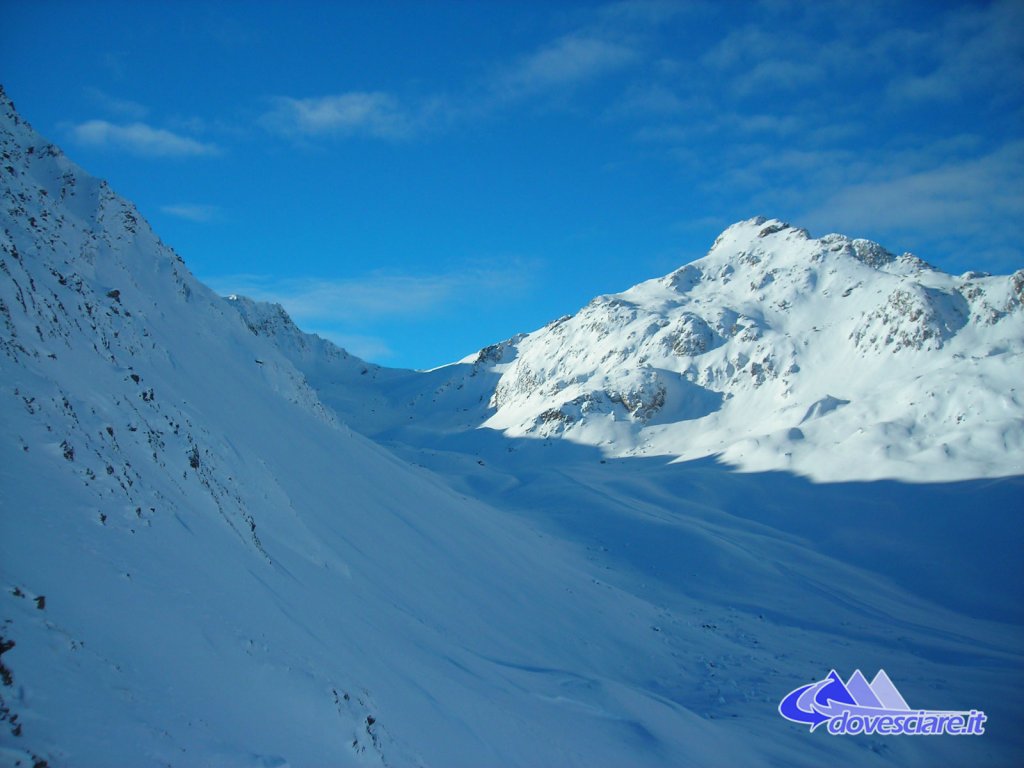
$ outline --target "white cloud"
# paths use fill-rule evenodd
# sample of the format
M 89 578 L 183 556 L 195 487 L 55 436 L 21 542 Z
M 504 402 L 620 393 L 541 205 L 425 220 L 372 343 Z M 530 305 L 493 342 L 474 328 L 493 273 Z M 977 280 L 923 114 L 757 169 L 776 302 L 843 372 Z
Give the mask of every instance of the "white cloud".
M 815 136 L 817 131 L 806 131 L 802 117 L 791 114 L 777 115 L 756 113 L 742 114 L 723 110 L 715 114 L 701 118 L 641 126 L 633 135 L 638 141 L 680 144 L 711 135 L 723 135 L 727 133 L 746 139 L 752 135 L 771 138 L 792 136 L 798 134 L 805 136 Z M 615 110 L 614 115 L 626 115 L 621 106 Z
M 141 120 L 148 116 L 149 109 L 138 102 L 113 96 L 97 88 L 89 87 L 85 89 L 87 96 L 93 100 L 100 108 L 109 113 L 131 120 Z
M 1024 142 L 1014 142 L 983 156 L 940 163 L 925 170 L 909 171 L 897 161 L 886 165 L 886 175 L 846 186 L 834 191 L 807 213 L 806 219 L 811 225 L 827 221 L 850 230 L 873 228 L 896 232 L 936 230 L 981 236 L 1006 230 L 1009 222 L 1018 222 L 1012 228 L 1018 236 L 1022 234 L 1020 222 L 1024 221 L 1024 189 L 1019 184 L 1024 175 Z
M 438 315 L 451 308 L 477 305 L 496 296 L 507 298 L 522 290 L 526 282 L 525 269 L 475 269 L 431 275 L 399 275 L 375 274 L 354 278 L 298 278 L 275 280 L 262 276 L 238 275 L 209 278 L 205 281 L 222 294 L 241 294 L 256 300 L 281 303 L 301 327 L 328 327 L 338 323 L 360 324 L 375 320 Z
M 649 115 L 660 116 L 682 114 L 694 106 L 687 103 L 672 89 L 664 85 L 646 82 L 642 84 L 635 84 L 628 89 L 618 103 L 614 105 L 610 111 L 610 115 L 614 117 L 625 118 L 643 117 Z
M 71 127 L 72 139 L 79 144 L 100 148 L 120 149 L 138 155 L 156 157 L 178 157 L 212 155 L 219 153 L 219 148 L 214 144 L 206 143 L 140 122 L 123 125 L 116 124 L 103 120 L 91 120 Z
M 346 137 L 361 136 L 384 139 L 403 139 L 426 132 L 445 128 L 463 120 L 481 117 L 519 101 L 561 88 L 571 87 L 616 70 L 634 60 L 637 54 L 628 47 L 594 37 L 569 34 L 498 70 L 475 88 L 466 88 L 452 97 L 437 94 L 424 96 L 414 101 L 404 102 L 391 93 L 379 91 L 356 91 L 306 98 L 280 97 L 275 100 L 273 108 L 261 117 L 260 122 L 271 131 L 285 136 L 309 138 L 331 136 Z
M 739 94 L 748 94 L 757 90 L 776 92 L 780 90 L 797 90 L 822 80 L 826 77 L 825 67 L 819 63 L 811 60 L 795 61 L 769 58 L 758 62 L 738 76 L 734 81 L 734 86 Z
M 312 136 L 335 135 L 349 136 L 363 135 L 381 138 L 401 138 L 409 135 L 413 129 L 413 122 L 407 110 L 403 108 L 395 97 L 387 93 L 354 91 L 340 94 L 301 99 L 286 97 L 277 98 L 275 107 L 262 117 L 263 124 L 271 130 L 288 135 Z
M 531 95 L 553 88 L 572 86 L 619 69 L 635 60 L 637 53 L 627 46 L 594 37 L 578 35 L 568 35 L 524 57 L 496 77 L 492 87 L 498 97 L 517 98 Z
M 972 92 L 988 93 L 997 98 L 1000 93 L 1019 92 L 1024 86 L 1024 5 L 1014 0 L 1005 0 L 983 6 L 966 5 L 952 10 L 945 18 L 941 28 L 929 34 L 919 34 L 911 38 L 918 70 L 904 73 L 889 84 L 888 95 L 896 100 L 927 101 L 950 101 Z M 908 48 L 908 41 L 904 38 L 891 41 L 892 47 Z
M 690 0 L 686 3 L 680 3 L 676 0 L 622 0 L 604 5 L 597 10 L 598 22 L 619 26 L 626 24 L 645 26 L 657 26 L 682 13 L 699 14 L 714 3 Z
M 873 100 L 880 92 L 894 102 L 953 101 L 971 93 L 998 99 L 1000 94 L 1017 93 L 1024 87 L 1024 5 L 1017 0 L 1004 0 L 982 4 L 943 4 L 911 21 L 899 19 L 886 20 L 871 3 L 851 3 L 840 0 L 820 0 L 816 3 L 761 5 L 762 16 L 754 23 L 734 27 L 699 59 L 707 75 L 740 96 L 785 90 L 812 97 L 819 103 L 838 103 L 832 96 L 849 97 L 848 84 L 867 77 Z M 812 86 L 819 86 L 814 94 L 809 93 Z
M 924 161 L 922 150 L 873 159 L 857 175 L 835 168 L 832 177 L 847 176 L 846 182 L 810 185 L 802 189 L 793 184 L 786 190 L 796 219 L 816 232 L 837 231 L 882 240 L 889 248 L 910 250 L 931 262 L 941 255 L 943 268 L 952 271 L 982 266 L 994 272 L 1008 272 L 1021 268 L 1021 246 L 1024 236 L 1024 141 L 1016 141 L 982 154 Z
M 160 207 L 161 212 L 174 217 L 200 223 L 211 221 L 219 215 L 219 208 L 211 205 L 206 205 L 186 203 L 180 203 Z
M 394 352 L 385 340 L 374 336 L 344 333 L 340 333 L 333 330 L 314 327 L 306 330 L 306 332 L 315 334 L 330 341 L 363 360 L 378 361 L 392 357 Z
M 529 100 L 564 91 L 618 71 L 642 59 L 642 52 L 635 46 L 636 36 L 630 37 L 625 28 L 651 28 L 679 13 L 679 6 L 671 0 L 628 0 L 585 11 L 589 22 L 525 54 L 496 64 L 482 76 L 455 86 L 446 91 L 422 92 L 410 98 L 379 90 L 358 90 L 301 98 L 286 96 L 275 97 L 271 108 L 259 120 L 269 131 L 295 139 L 323 137 L 368 137 L 382 139 L 401 139 L 444 130 L 463 123 L 483 119 Z
M 842 36 L 830 40 L 828 45 L 822 45 L 815 32 L 801 24 L 795 24 L 780 34 L 774 27 L 758 24 L 734 28 L 700 58 L 700 76 L 705 82 L 726 88 L 734 96 L 745 98 L 759 93 L 776 95 L 783 91 L 801 92 L 846 71 L 871 71 L 878 65 L 864 47 L 853 46 Z
M 374 274 L 351 278 L 301 278 L 279 279 L 258 275 L 232 275 L 202 279 L 221 295 L 238 294 L 256 300 L 281 304 L 299 328 L 328 339 L 363 359 L 380 360 L 393 356 L 393 350 L 387 341 L 374 333 L 389 332 L 399 338 L 416 325 L 438 320 L 463 322 L 484 307 L 515 301 L 526 288 L 531 271 L 523 264 L 494 269 L 475 268 L 430 275 Z

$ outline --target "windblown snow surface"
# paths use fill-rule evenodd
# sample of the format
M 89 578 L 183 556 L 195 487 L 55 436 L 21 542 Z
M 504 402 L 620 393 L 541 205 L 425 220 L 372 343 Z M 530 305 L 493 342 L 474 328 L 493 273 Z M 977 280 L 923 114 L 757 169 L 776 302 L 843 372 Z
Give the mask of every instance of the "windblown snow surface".
M 379 368 L 298 330 L 279 307 L 219 297 L 199 283 L 131 206 L 31 129 L 0 91 L 3 215 L 0 261 L 0 649 L 0 764 L 57 766 L 904 765 L 1016 765 L 1024 758 L 1022 680 L 1022 340 L 1021 277 L 951 276 L 867 242 L 833 235 L 819 239 L 776 221 L 756 219 L 729 228 L 705 258 L 455 364 L 426 373 Z M 782 696 L 832 670 L 884 669 L 914 708 L 985 710 L 984 737 L 836 737 L 787 722 L 776 711 Z

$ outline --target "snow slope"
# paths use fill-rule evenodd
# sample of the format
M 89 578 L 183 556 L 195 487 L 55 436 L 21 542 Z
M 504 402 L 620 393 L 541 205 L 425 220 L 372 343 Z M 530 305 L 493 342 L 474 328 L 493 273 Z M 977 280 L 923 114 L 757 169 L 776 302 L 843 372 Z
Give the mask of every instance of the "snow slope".
M 474 362 L 423 373 L 377 369 L 299 331 L 277 307 L 219 298 L 199 283 L 131 206 L 34 132 L 0 92 L 3 198 L 0 273 L 0 589 L 3 683 L 0 687 L 0 764 L 298 766 L 337 765 L 613 765 L 1016 764 L 1024 744 L 1014 725 L 1022 718 L 1020 478 L 951 485 L 888 483 L 815 485 L 791 473 L 736 474 L 711 461 L 668 464 L 664 458 L 611 458 L 591 445 L 476 428 L 494 413 L 489 401 L 531 337 L 521 337 L 481 352 Z M 784 722 L 775 711 L 783 695 L 832 668 L 884 668 L 915 707 L 986 709 L 991 732 L 978 739 L 837 739 Z M 818 405 L 821 421 L 850 406 Z

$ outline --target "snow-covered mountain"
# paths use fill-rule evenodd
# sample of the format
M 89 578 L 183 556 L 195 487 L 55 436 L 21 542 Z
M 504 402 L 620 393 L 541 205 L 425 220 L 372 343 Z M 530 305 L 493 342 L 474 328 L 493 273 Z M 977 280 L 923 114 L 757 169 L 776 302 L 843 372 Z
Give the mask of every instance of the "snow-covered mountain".
M 654 455 L 704 456 L 719 452 L 711 440 L 692 451 L 671 431 L 770 402 L 806 403 L 795 427 L 821 449 L 841 415 L 873 407 L 888 419 L 889 405 L 857 402 L 885 390 L 815 365 L 830 350 L 811 334 L 830 333 L 880 370 L 903 358 L 894 381 L 951 364 L 965 366 L 943 386 L 995 391 L 1019 359 L 1020 287 L 1004 278 L 949 278 L 855 243 L 833 277 L 823 265 L 815 293 L 792 288 L 791 316 L 741 301 L 741 262 L 728 283 L 709 272 L 740 252 L 725 240 L 761 243 L 781 299 L 788 263 L 837 244 L 750 222 L 729 231 L 708 258 L 665 279 L 590 305 L 575 317 L 487 349 L 465 362 L 424 373 L 371 366 L 296 328 L 279 307 L 217 296 L 196 280 L 133 207 L 32 130 L 0 91 L 0 219 L 0 764 L 316 766 L 325 765 L 755 765 L 935 763 L 1015 764 L 1021 755 L 1022 680 L 1021 478 L 955 483 L 812 483 L 791 472 L 738 474 L 709 459 L 672 464 Z M 776 711 L 783 694 L 828 672 L 882 666 L 915 706 L 988 711 L 991 730 L 976 740 L 835 738 L 784 722 Z M 959 454 L 941 466 L 962 476 L 1010 474 L 1020 446 L 1016 394 L 1006 385 L 1002 415 L 980 393 L 948 442 Z M 925 336 L 869 337 L 886 319 L 837 319 L 814 306 L 898 287 L 936 309 Z M 924 478 L 929 453 L 909 449 L 879 474 Z M 775 405 L 755 414 L 754 439 L 774 432 Z M 939 434 L 926 407 L 914 423 L 916 440 Z M 989 438 L 1004 418 L 1003 453 Z M 718 326 L 719 309 L 737 313 L 732 326 Z M 758 321 L 761 336 L 747 339 L 745 318 Z M 971 310 L 956 320 L 956 290 Z M 656 395 L 635 397 L 627 380 Z M 625 448 L 600 442 L 619 432 Z
M 491 369 L 502 374 L 489 401 L 495 411 L 484 424 L 517 435 L 554 435 L 605 448 L 609 454 L 674 455 L 691 459 L 715 453 L 746 470 L 791 469 L 822 479 L 887 477 L 951 479 L 1024 473 L 1024 404 L 1019 390 L 1024 369 L 1024 269 L 1006 278 L 973 273 L 953 278 L 909 254 L 898 257 L 872 242 L 832 234 L 817 239 L 780 221 L 757 218 L 729 227 L 706 256 L 670 274 L 619 294 L 597 298 L 583 309 L 513 343 L 513 351 Z

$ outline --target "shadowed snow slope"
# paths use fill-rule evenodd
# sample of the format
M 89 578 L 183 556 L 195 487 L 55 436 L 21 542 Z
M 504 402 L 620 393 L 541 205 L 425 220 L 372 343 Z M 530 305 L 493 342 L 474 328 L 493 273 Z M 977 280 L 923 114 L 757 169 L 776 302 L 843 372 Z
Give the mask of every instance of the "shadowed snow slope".
M 685 271 L 593 305 L 595 317 L 561 323 L 580 335 L 579 370 L 599 370 L 592 345 L 662 312 L 685 360 L 699 360 L 709 379 L 643 350 L 651 365 L 555 397 L 547 392 L 563 372 L 536 364 L 545 337 L 557 348 L 557 326 L 482 351 L 475 362 L 422 373 L 378 369 L 297 330 L 279 308 L 220 298 L 199 283 L 131 206 L 33 131 L 0 91 L 3 227 L 0 243 L 0 662 L 0 763 L 55 766 L 600 765 L 999 764 L 1020 761 L 1020 479 L 955 484 L 855 483 L 819 486 L 788 472 L 736 474 L 711 460 L 671 464 L 663 458 L 608 458 L 585 422 L 599 412 L 637 448 L 674 427 L 725 414 L 730 403 L 793 386 L 791 427 L 819 440 L 812 426 L 857 411 L 861 391 L 837 377 L 799 394 L 789 362 L 811 367 L 811 352 L 783 350 L 762 383 L 735 366 L 754 305 L 735 303 L 732 327 L 685 305 L 701 281 Z M 916 277 L 917 264 L 835 238 L 856 256 L 850 274 L 884 274 L 890 314 L 843 321 L 829 331 L 870 360 L 948 350 L 1008 359 L 1018 342 L 1007 335 L 1002 352 L 981 342 L 983 321 L 994 335 L 1020 320 L 1007 279 Z M 988 711 L 989 733 L 971 740 L 836 738 L 782 721 L 776 710 L 782 695 L 831 669 L 885 668 L 912 706 Z M 784 229 L 767 237 L 794 240 L 794 253 L 832 247 Z M 556 416 L 587 392 L 599 404 L 571 422 Z M 527 368 L 539 374 L 536 393 L 513 386 Z M 1006 375 L 963 371 L 942 386 Z M 1017 400 L 1009 393 L 1004 416 L 984 415 L 983 425 L 1014 417 Z M 915 448 L 897 460 L 923 466 L 926 452 Z M 506 432 L 475 427 L 507 416 Z M 950 448 L 965 457 L 972 444 L 950 438 Z M 775 225 L 746 223 L 727 238 Z M 973 351 L 958 345 L 968 331 L 980 339 Z M 536 438 L 559 433 L 578 442 Z

